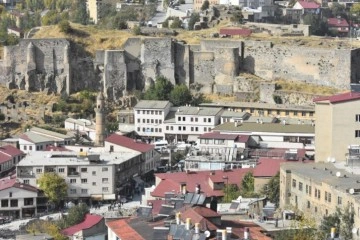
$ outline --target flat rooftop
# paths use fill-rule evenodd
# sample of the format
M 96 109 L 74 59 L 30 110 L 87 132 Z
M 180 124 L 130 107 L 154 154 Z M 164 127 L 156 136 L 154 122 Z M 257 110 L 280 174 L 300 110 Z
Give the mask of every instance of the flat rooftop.
M 280 110 L 289 110 L 302 111 L 306 111 L 315 112 L 315 106 L 311 105 L 295 105 L 275 104 L 266 103 L 252 102 L 219 102 L 215 103 L 204 103 L 200 104 L 200 106 L 207 107 L 212 107 L 233 108 L 252 108 L 261 109 Z
M 315 134 L 315 127 L 311 125 L 301 124 L 286 124 L 286 125 L 279 123 L 262 123 L 264 124 L 259 123 L 249 122 L 237 123 L 237 127 L 235 123 L 231 122 L 227 122 L 217 126 L 212 130 L 214 131 L 237 132 L 255 132 L 288 133 L 311 134 Z
M 176 115 L 188 115 L 207 116 L 214 116 L 221 112 L 223 108 L 219 107 L 200 107 L 186 106 L 182 106 L 177 108 Z
M 137 103 L 134 107 L 134 109 L 163 109 L 170 103 L 169 101 L 165 101 L 149 100 L 141 100 L 141 101 Z
M 69 151 L 65 152 L 61 152 L 38 151 L 30 153 L 23 159 L 18 163 L 18 166 L 56 166 L 79 165 L 105 165 L 120 164 L 124 162 L 141 154 L 142 153 L 128 152 L 111 152 L 113 153 L 105 152 L 98 153 L 94 152 L 88 152 L 88 155 L 100 155 L 100 161 L 96 163 L 87 160 L 86 156 L 82 157 L 78 152 L 71 152 Z

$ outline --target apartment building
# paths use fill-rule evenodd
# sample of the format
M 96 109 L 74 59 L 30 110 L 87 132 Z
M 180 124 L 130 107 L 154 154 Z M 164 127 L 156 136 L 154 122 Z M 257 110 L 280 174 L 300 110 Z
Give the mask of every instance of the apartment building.
M 199 105 L 206 107 L 220 107 L 226 110 L 230 109 L 235 112 L 245 112 L 249 113 L 253 116 L 257 117 L 268 116 L 280 118 L 293 118 L 308 119 L 315 120 L 315 107 L 310 105 L 306 106 L 293 105 L 271 104 L 267 103 L 237 102 L 220 102 L 216 103 L 203 103 Z
M 20 150 L 21 150 L 26 153 L 28 153 L 38 151 L 44 151 L 48 146 L 53 145 L 60 145 L 58 146 L 69 145 L 72 141 L 72 137 L 70 136 L 55 132 L 40 128 L 35 127 L 31 127 L 33 128 L 27 130 L 26 132 L 19 136 L 19 144 Z
M 45 201 L 41 201 L 38 194 L 39 192 L 37 188 L 33 186 L 27 184 L 21 183 L 14 178 L 7 177 L 7 178 L 0 179 L 0 215 L 5 216 L 16 219 L 26 217 L 32 217 L 38 213 L 38 208 L 42 203 L 46 209 Z
M 316 162 L 333 161 L 346 161 L 349 146 L 354 145 L 360 145 L 360 113 L 358 109 L 360 108 L 360 92 L 349 92 L 341 94 L 326 97 L 322 97 L 314 99 L 317 118 L 316 120 L 315 133 L 316 136 L 315 141 L 315 158 Z
M 143 100 L 142 99 L 134 108 L 135 130 L 140 136 L 149 138 L 153 140 L 165 139 L 165 134 L 163 130 L 163 124 L 166 118 L 170 111 L 172 104 L 168 101 Z
M 221 120 L 222 108 L 216 107 L 202 107 L 184 106 L 172 108 L 164 122 L 164 132 L 167 139 L 174 139 L 178 141 L 188 140 L 189 141 L 196 141 L 198 137 L 202 134 L 212 131 L 214 127 L 220 124 Z
M 205 1 L 206 0 L 194 0 L 194 10 L 196 11 L 200 11 L 202 6 Z M 220 4 L 220 0 L 207 0 L 209 1 L 209 5 L 210 7 L 216 5 Z
M 25 155 L 22 151 L 10 145 L 7 145 L 0 147 L 0 177 L 6 176 L 10 171 L 14 170 L 15 167 Z
M 359 233 L 360 221 L 360 203 L 359 198 L 360 190 L 359 186 L 360 178 L 359 172 L 352 168 L 352 173 L 336 167 L 330 163 L 283 163 L 280 168 L 280 209 L 288 209 L 289 205 L 294 206 L 309 216 L 315 219 L 317 223 L 320 223 L 323 216 L 327 216 L 336 212 L 338 208 L 343 209 L 349 205 L 354 211 L 355 215 L 354 220 L 353 239 L 360 239 Z
M 27 155 L 16 167 L 16 171 L 17 177 L 21 183 L 37 186 L 37 181 L 43 173 L 50 172 L 57 173 L 65 179 L 68 185 L 68 198 L 77 201 L 81 199 L 85 201 L 89 199 L 98 200 L 114 200 L 128 182 L 131 177 L 140 173 L 142 163 L 141 158 L 141 154 L 137 152 L 102 152 L 101 153 L 92 152 L 92 147 L 86 151 L 73 152 L 69 151 L 65 152 L 53 152 L 37 151 Z

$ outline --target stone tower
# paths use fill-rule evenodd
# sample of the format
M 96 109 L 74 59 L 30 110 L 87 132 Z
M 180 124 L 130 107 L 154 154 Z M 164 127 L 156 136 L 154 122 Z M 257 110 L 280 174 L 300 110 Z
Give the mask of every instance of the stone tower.
M 97 97 L 96 106 L 94 110 L 96 114 L 96 120 L 95 118 L 96 124 L 95 130 L 96 132 L 95 141 L 95 145 L 98 146 L 102 146 L 104 145 L 105 131 L 105 99 L 103 94 L 102 91 L 101 91 Z

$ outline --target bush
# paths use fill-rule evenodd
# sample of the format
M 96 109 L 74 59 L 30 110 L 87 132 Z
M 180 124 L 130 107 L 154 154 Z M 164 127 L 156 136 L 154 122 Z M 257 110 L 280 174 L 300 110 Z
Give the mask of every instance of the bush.
M 141 30 L 140 26 L 137 25 L 133 27 L 135 28 L 132 29 L 133 34 L 136 35 L 141 35 Z
M 65 20 L 61 20 L 63 21 L 59 22 L 58 26 L 60 30 L 60 32 L 69 33 L 73 30 L 72 29 L 70 25 L 69 21 Z

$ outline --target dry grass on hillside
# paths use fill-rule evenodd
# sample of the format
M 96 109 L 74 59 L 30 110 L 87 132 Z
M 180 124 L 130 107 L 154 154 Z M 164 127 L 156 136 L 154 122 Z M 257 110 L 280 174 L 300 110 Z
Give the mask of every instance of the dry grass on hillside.
M 67 34 L 62 33 L 57 26 L 46 26 L 36 33 L 33 38 L 67 38 L 72 40 L 84 46 L 86 50 L 90 53 L 94 55 L 96 50 L 103 49 L 117 49 L 121 48 L 124 43 L 127 39 L 133 35 L 130 31 L 110 30 L 104 29 L 100 29 L 93 25 L 85 26 L 78 24 L 71 23 L 71 27 L 74 29 L 73 33 Z
M 278 87 L 282 88 L 278 90 L 286 91 L 290 91 L 301 92 L 316 95 L 331 95 L 344 91 L 336 88 L 324 86 L 321 86 L 313 84 L 296 82 L 284 80 L 277 80 L 275 82 Z

